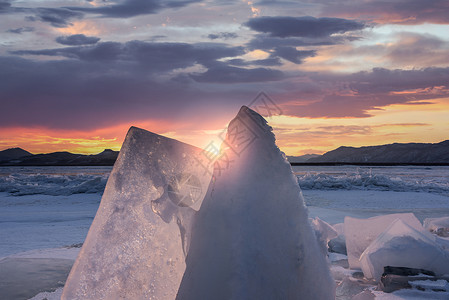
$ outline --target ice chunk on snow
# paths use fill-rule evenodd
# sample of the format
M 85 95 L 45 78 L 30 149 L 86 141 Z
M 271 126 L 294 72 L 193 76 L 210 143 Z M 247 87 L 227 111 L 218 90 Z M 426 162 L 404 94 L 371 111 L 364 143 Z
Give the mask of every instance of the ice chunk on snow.
M 352 269 L 361 267 L 359 260 L 360 256 L 376 237 L 384 231 L 394 220 L 398 219 L 402 220 L 414 228 L 423 231 L 422 225 L 413 213 L 401 213 L 399 214 L 393 214 L 378 216 L 366 219 L 360 219 L 349 217 L 345 217 L 344 222 L 344 229 L 346 241 L 346 245 L 349 265 Z
M 434 240 L 430 233 L 419 231 L 406 223 L 400 219 L 397 219 L 380 235 L 370 244 L 360 257 L 361 267 L 365 277 L 374 279 L 379 282 L 385 266 L 389 266 L 415 268 L 428 270 L 433 272 L 437 275 L 449 274 L 449 254 L 440 247 Z
M 319 245 L 324 254 L 327 255 L 328 243 L 333 238 L 337 237 L 337 232 L 331 225 L 317 217 L 311 221 L 312 228 L 314 229 Z
M 337 235 L 336 237 L 329 240 L 328 244 L 329 252 L 341 253 L 342 254 L 347 255 L 346 243 L 346 239 L 344 231 L 344 223 L 340 223 L 332 225 L 333 229 L 336 231 Z
M 198 164 L 198 155 L 203 155 L 201 149 L 140 129 L 132 127 L 128 133 L 108 181 L 101 203 L 83 246 L 67 280 L 61 299 L 174 299 L 185 270 L 185 257 L 182 249 L 187 250 L 189 229 L 189 220 L 194 211 L 195 204 L 203 199 L 211 177 L 203 165 Z
M 449 237 L 449 216 L 445 217 L 435 218 L 426 218 L 423 223 L 424 228 L 433 233 L 443 237 Z
M 308 221 L 306 210 L 299 186 L 290 166 L 276 145 L 273 133 L 262 117 L 247 107 L 242 107 L 237 116 L 229 125 L 222 156 L 229 164 L 221 164 L 214 172 L 214 179 L 193 223 L 190 249 L 186 259 L 187 267 L 177 296 L 178 300 L 197 299 L 334 299 L 335 288 L 325 258 L 320 251 L 315 235 Z

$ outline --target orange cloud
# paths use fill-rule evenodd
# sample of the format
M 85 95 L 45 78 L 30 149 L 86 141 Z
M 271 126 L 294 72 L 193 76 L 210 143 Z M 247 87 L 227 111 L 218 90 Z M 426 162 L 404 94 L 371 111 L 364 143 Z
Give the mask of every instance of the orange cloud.
M 101 34 L 104 30 L 100 29 L 97 22 L 95 22 L 87 20 L 83 20 L 81 21 L 77 21 L 73 22 L 73 25 L 68 27 L 62 28 L 55 28 L 53 29 L 62 34 L 67 35 L 81 34 L 88 35 L 97 35 Z
M 390 92 L 390 94 L 397 95 L 440 95 L 444 93 L 449 93 L 449 89 L 448 89 L 444 86 L 434 86 L 436 87 L 431 87 L 414 89 L 399 91 L 394 91 Z

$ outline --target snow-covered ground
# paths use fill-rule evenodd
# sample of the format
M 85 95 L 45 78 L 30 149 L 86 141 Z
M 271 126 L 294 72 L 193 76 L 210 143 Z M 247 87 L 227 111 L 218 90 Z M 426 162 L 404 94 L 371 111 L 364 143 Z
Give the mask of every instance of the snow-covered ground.
M 32 299 L 58 299 L 62 290 L 61 287 L 79 249 L 79 243 L 83 242 L 98 207 L 111 167 L 14 167 L 12 168 L 0 168 L 0 295 L 0 299 L 28 299 L 41 292 L 50 292 L 60 288 L 53 294 L 44 293 Z M 380 215 L 402 212 L 413 212 L 421 222 L 426 218 L 449 216 L 449 167 L 357 167 L 349 166 L 327 167 L 308 167 L 298 166 L 293 168 L 296 174 L 309 210 L 309 217 L 317 217 L 331 224 L 342 223 L 345 216 L 364 218 Z M 377 299 L 449 299 L 449 293 L 413 290 L 403 290 L 388 294 L 377 291 L 372 283 L 359 278 L 360 274 L 348 269 L 346 258 L 333 256 L 332 272 L 335 278 L 341 283 L 337 292 L 338 299 L 350 299 L 347 295 L 366 289 L 374 290 L 370 293 Z

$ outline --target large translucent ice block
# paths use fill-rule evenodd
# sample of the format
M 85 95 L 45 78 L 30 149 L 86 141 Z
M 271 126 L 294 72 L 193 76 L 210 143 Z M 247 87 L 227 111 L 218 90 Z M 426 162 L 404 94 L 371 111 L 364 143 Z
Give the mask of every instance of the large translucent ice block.
M 449 252 L 443 250 L 435 241 L 430 233 L 419 231 L 401 220 L 397 219 L 380 235 L 370 244 L 360 257 L 361 267 L 365 277 L 374 279 L 379 282 L 385 266 L 404 267 L 422 269 L 432 271 L 437 275 L 449 274 Z
M 288 162 L 275 143 L 275 139 L 271 129 L 260 115 L 246 107 L 242 107 L 238 115 L 229 125 L 223 148 L 223 154 L 214 171 L 214 179 L 200 209 L 195 217 L 190 248 L 186 261 L 187 267 L 177 296 L 177 300 L 210 299 L 218 300 L 265 299 L 335 299 L 334 281 L 331 277 L 325 257 L 320 250 L 314 233 L 308 221 L 306 210 L 299 186 Z
M 346 245 L 349 265 L 352 269 L 361 267 L 359 260 L 360 256 L 376 237 L 384 231 L 394 220 L 398 219 L 402 220 L 411 226 L 419 230 L 424 230 L 421 224 L 413 213 L 403 213 L 399 214 L 393 214 L 378 216 L 366 219 L 359 219 L 351 217 L 345 217 L 344 222 L 344 229 L 346 240 Z
M 101 203 L 83 246 L 67 280 L 62 299 L 158 299 L 174 300 L 185 269 L 185 257 L 184 252 L 188 250 L 191 217 L 205 195 L 211 176 L 206 164 L 201 163 L 203 151 L 195 147 L 140 129 L 132 127 L 128 133 L 108 181 Z

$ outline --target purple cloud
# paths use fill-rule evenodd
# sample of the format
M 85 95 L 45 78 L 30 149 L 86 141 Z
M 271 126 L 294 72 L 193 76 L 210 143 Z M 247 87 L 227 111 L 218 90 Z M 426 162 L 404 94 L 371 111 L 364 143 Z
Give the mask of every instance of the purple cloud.
M 301 64 L 305 58 L 309 57 L 313 57 L 317 54 L 315 50 L 298 50 L 294 47 L 276 47 L 270 56 L 275 57 L 280 57 L 296 64 Z
M 108 68 L 116 68 L 122 72 L 126 70 L 132 71 L 133 70 L 148 73 L 152 73 L 177 69 L 192 66 L 197 63 L 207 66 L 214 63 L 217 59 L 241 55 L 245 53 L 243 47 L 230 47 L 224 44 L 210 43 L 198 43 L 194 44 L 180 43 L 165 43 L 134 41 L 124 43 L 112 42 L 101 42 L 94 45 L 80 46 L 61 48 L 37 50 L 22 50 L 10 52 L 13 54 L 20 55 L 33 55 L 60 56 L 78 60 L 99 63 L 115 64 L 109 65 Z
M 231 32 L 220 32 L 218 33 L 210 34 L 207 36 L 208 38 L 213 40 L 218 39 L 225 39 L 223 40 L 234 39 L 238 37 L 239 36 L 235 33 Z
M 247 104 L 261 88 L 258 84 L 281 79 L 283 72 L 264 68 L 236 67 L 220 60 L 224 58 L 239 56 L 245 53 L 243 48 L 214 43 L 164 43 L 133 41 L 125 43 L 106 42 L 89 45 L 50 49 L 13 51 L 14 55 L 44 55 L 59 60 L 39 60 L 23 59 L 16 56 L 0 57 L 0 77 L 5 79 L 0 82 L 0 99 L 10 99 L 3 104 L 0 113 L 0 126 L 40 126 L 63 129 L 90 129 L 125 122 L 152 119 L 157 120 L 167 118 L 181 120 L 186 118 L 184 111 L 196 106 L 203 114 L 201 107 L 221 106 L 223 102 L 232 106 L 234 102 L 236 110 L 240 105 Z M 201 64 L 206 69 L 203 73 L 179 70 Z M 228 89 L 231 83 L 247 83 L 244 87 Z M 206 120 L 209 116 L 202 116 L 202 120 Z M 217 86 L 218 81 L 223 88 Z M 244 102 L 240 99 L 249 99 Z
M 3 0 L 0 0 L 0 13 L 8 11 L 11 7 L 11 5 L 10 1 L 6 0 L 7 1 Z
M 36 15 L 27 17 L 27 20 L 34 21 L 38 20 L 43 22 L 50 23 L 53 27 L 62 28 L 67 27 L 72 25 L 71 20 L 76 19 L 82 19 L 84 16 L 84 14 L 79 12 L 73 11 L 69 9 L 63 8 L 38 8 L 34 9 L 29 9 L 29 11 L 34 11 Z
M 310 38 L 331 36 L 332 34 L 341 33 L 358 30 L 365 28 L 364 24 L 356 21 L 337 18 L 317 18 L 309 16 L 298 17 L 280 16 L 267 17 L 259 17 L 250 19 L 245 25 L 256 31 L 269 34 L 272 37 L 279 37 L 283 38 L 290 37 L 306 37 Z
M 10 29 L 5 32 L 7 32 L 17 34 L 21 34 L 25 32 L 33 32 L 34 30 L 34 28 L 32 27 L 19 27 L 21 28 Z
M 86 36 L 83 34 L 76 34 L 74 35 L 57 37 L 55 41 L 59 43 L 59 44 L 72 46 L 96 44 L 100 39 L 101 38 L 95 37 Z
M 172 0 L 124 0 L 116 4 L 110 4 L 107 2 L 103 5 L 98 6 L 94 7 L 66 7 L 69 9 L 75 11 L 86 13 L 94 14 L 98 14 L 103 17 L 114 18 L 128 18 L 137 16 L 142 15 L 150 14 L 154 14 L 164 9 L 172 8 L 176 8 L 183 7 L 196 2 L 200 2 L 200 0 L 186 0 L 182 1 Z
M 385 1 L 380 0 L 362 1 L 340 0 L 342 1 L 334 2 L 323 1 L 323 8 L 321 15 L 326 16 L 330 15 L 335 16 L 357 18 L 361 18 L 380 23 L 418 24 L 426 23 L 449 24 L 449 4 L 447 0 L 434 0 L 430 1 L 414 0 L 407 0 Z
M 252 69 L 240 68 L 222 64 L 217 65 L 209 68 L 206 72 L 202 73 L 196 73 L 190 75 L 195 81 L 205 83 L 217 83 L 222 84 L 239 83 L 262 82 L 272 81 L 276 81 L 280 80 L 284 78 L 283 72 L 276 70 L 265 68 L 256 68 Z
M 378 110 L 393 104 L 410 104 L 414 105 L 431 104 L 425 100 L 445 97 L 449 97 L 449 68 L 431 68 L 408 70 L 392 70 L 376 68 L 370 71 L 359 72 L 347 75 L 341 74 L 325 74 L 315 73 L 308 76 L 310 81 L 320 83 L 321 89 L 315 89 L 305 97 L 301 96 L 302 90 L 297 90 L 298 96 L 291 96 L 296 101 L 290 101 L 283 105 L 284 112 L 291 115 L 316 118 L 321 117 L 335 118 L 350 117 L 371 117 L 370 110 Z

